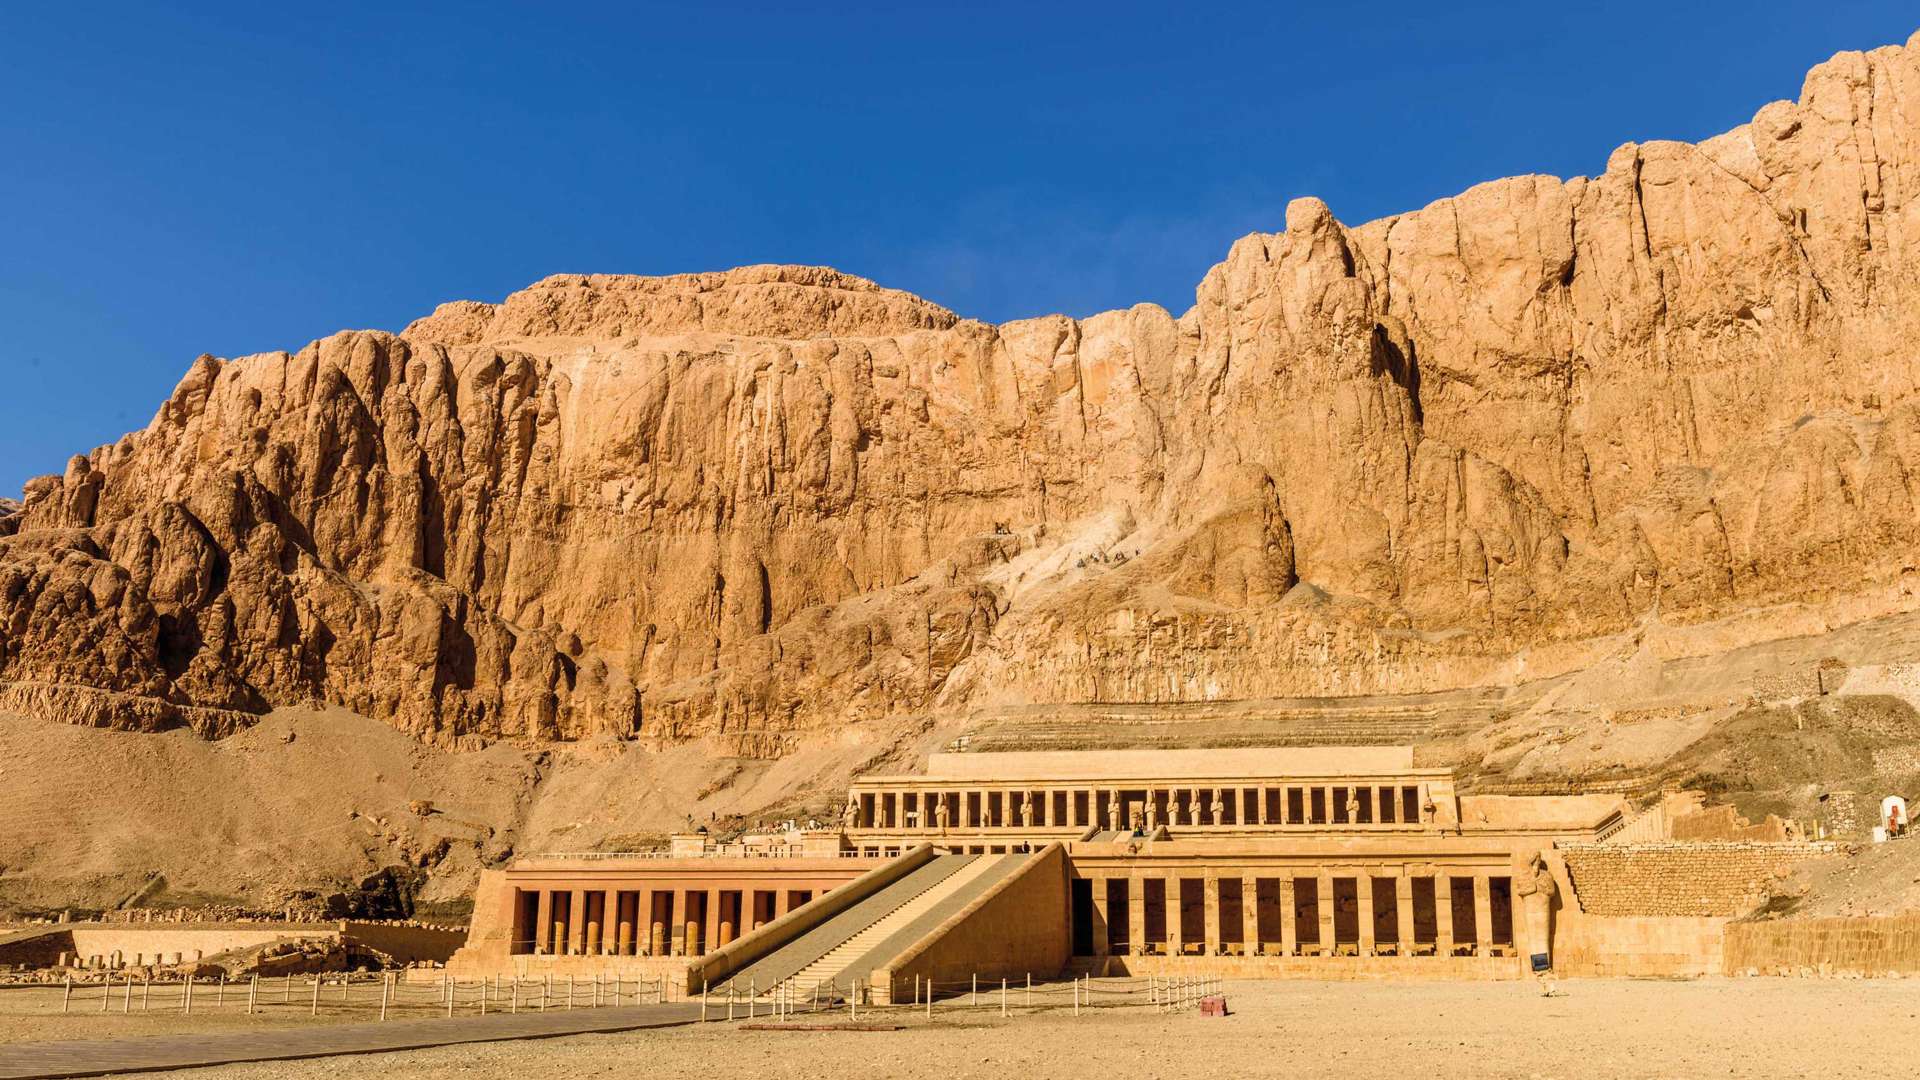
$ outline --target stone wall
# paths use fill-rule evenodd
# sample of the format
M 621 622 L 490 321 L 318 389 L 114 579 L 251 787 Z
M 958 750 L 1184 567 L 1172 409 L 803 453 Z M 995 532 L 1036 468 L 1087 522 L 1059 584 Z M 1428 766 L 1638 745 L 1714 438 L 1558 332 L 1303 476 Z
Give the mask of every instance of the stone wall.
M 1581 910 L 1590 915 L 1702 917 L 1742 915 L 1765 900 L 1768 884 L 1798 860 L 1835 851 L 1829 843 L 1673 842 L 1628 844 L 1567 844 L 1560 847 Z
M 1553 958 L 1556 973 L 1570 977 L 1622 977 L 1661 978 L 1694 977 L 1718 973 L 1722 968 L 1723 928 L 1728 920 L 1714 917 L 1648 916 L 1607 917 L 1574 914 L 1561 918 L 1554 941 Z
M 1920 914 L 1896 916 L 1801 919 L 1729 924 L 1725 930 L 1724 961 L 1726 974 L 1787 975 L 1875 975 L 1920 973 Z
M 1068 915 L 1067 861 L 1064 846 L 1056 842 L 1041 850 L 1015 872 L 953 916 L 882 969 L 872 973 L 875 999 L 901 1000 L 916 980 L 933 980 L 943 993 L 950 993 L 976 976 L 984 982 L 1005 978 L 1018 983 L 1026 976 L 1050 978 L 1065 970 L 1071 949 Z

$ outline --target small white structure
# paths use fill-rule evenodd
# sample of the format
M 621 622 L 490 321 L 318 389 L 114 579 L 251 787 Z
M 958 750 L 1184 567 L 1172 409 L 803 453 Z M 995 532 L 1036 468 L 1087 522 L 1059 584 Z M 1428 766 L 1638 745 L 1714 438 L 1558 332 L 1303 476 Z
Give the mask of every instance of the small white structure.
M 1903 797 L 1898 795 L 1889 795 L 1882 800 L 1879 821 L 1876 827 L 1876 840 L 1880 840 L 1882 829 L 1886 837 L 1894 837 L 1904 834 L 1909 823 L 1907 802 Z

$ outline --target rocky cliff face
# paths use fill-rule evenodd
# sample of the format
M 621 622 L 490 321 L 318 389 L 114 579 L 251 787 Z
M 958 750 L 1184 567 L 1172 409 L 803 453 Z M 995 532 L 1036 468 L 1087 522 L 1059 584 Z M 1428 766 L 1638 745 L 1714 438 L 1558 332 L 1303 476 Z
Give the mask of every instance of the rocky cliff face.
M 1689 623 L 1766 611 L 1785 602 L 1855 597 L 1861 615 L 1902 608 L 1920 513 L 1920 36 L 1906 46 L 1838 56 L 1809 74 L 1800 101 L 1769 104 L 1749 124 L 1703 143 L 1624 145 L 1597 178 L 1499 180 L 1404 215 L 1349 229 L 1311 198 L 1287 206 L 1284 231 L 1239 240 L 1179 318 L 1157 307 L 989 326 L 827 268 L 765 267 L 664 278 L 556 276 L 496 304 L 450 303 L 400 333 L 344 332 L 292 353 L 197 361 L 148 427 L 28 485 L 22 508 L 0 507 L 0 709 L 105 726 L 228 733 L 272 706 L 320 701 L 375 716 L 442 745 L 611 734 L 665 741 L 721 733 L 743 754 L 778 754 L 794 734 L 884 716 L 1051 701 L 1153 701 L 1417 691 L 1512 682 L 1583 666 L 1606 637 L 1650 617 Z

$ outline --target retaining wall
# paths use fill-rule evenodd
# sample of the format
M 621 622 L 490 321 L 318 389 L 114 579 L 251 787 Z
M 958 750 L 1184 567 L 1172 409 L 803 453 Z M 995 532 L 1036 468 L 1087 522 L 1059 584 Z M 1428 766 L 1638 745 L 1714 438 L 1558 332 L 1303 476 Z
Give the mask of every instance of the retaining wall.
M 1819 842 L 1677 842 L 1568 844 L 1558 846 L 1582 911 L 1588 915 L 1626 917 L 1730 917 L 1744 914 L 1765 900 L 1770 882 L 1784 874 L 1795 861 L 1835 852 L 1835 844 Z
M 1726 927 L 1724 970 L 1729 974 L 1794 975 L 1875 975 L 1920 973 L 1920 913 L 1900 916 L 1797 919 L 1731 924 Z

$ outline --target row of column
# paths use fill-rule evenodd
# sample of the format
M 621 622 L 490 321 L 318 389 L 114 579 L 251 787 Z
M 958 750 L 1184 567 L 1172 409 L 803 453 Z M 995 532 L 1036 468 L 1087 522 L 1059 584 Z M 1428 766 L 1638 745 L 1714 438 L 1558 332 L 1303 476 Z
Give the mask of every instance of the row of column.
M 1493 945 L 1516 945 L 1520 920 L 1516 918 L 1509 876 L 1488 874 L 1427 876 L 1326 870 L 1311 877 L 1186 876 L 1176 873 L 1091 876 L 1091 912 L 1075 911 L 1075 918 L 1091 916 L 1090 934 L 1076 935 L 1094 956 L 1105 956 L 1123 942 L 1126 952 L 1140 956 L 1163 944 L 1165 953 L 1301 955 L 1330 954 L 1349 944 L 1357 955 L 1432 953 L 1443 957 L 1465 951 L 1485 956 Z M 1240 894 L 1237 934 L 1230 935 L 1223 921 L 1222 880 L 1236 880 Z M 1202 912 L 1196 941 L 1189 938 L 1183 895 L 1188 882 L 1199 885 Z M 1381 935 L 1375 883 L 1390 882 L 1391 936 Z M 1150 941 L 1148 881 L 1163 883 L 1157 933 Z M 1263 895 L 1276 895 L 1271 908 L 1279 923 L 1276 934 L 1268 933 L 1261 917 Z M 1343 932 L 1335 900 L 1344 901 L 1352 899 L 1351 935 Z M 1430 921 L 1417 919 L 1416 892 L 1432 898 Z M 1455 882 L 1470 887 L 1470 903 L 1459 903 L 1468 889 L 1456 889 Z M 1124 920 L 1124 937 L 1113 919 Z
M 1416 784 L 1349 784 L 1239 787 L 1162 786 L 1134 789 L 1089 787 L 1036 789 L 987 787 L 952 790 L 891 790 L 856 792 L 850 799 L 842 823 L 851 828 L 916 829 L 967 829 L 1005 827 L 1098 827 L 1112 830 L 1139 827 L 1221 825 L 1419 824 L 1433 820 L 1433 807 Z
M 730 943 L 739 934 L 759 927 L 813 898 L 813 890 L 775 889 L 733 889 L 675 886 L 632 889 L 558 889 L 516 890 L 513 952 L 554 955 L 635 956 L 695 956 Z

